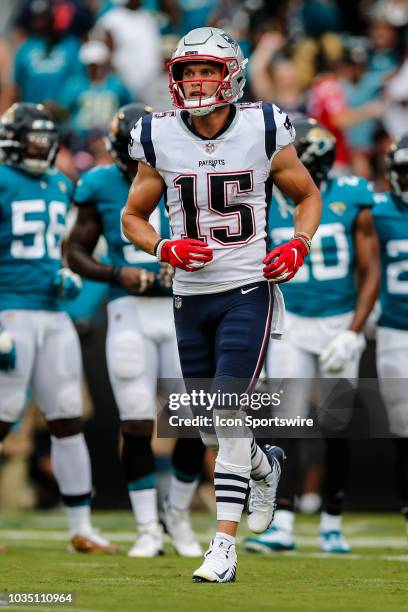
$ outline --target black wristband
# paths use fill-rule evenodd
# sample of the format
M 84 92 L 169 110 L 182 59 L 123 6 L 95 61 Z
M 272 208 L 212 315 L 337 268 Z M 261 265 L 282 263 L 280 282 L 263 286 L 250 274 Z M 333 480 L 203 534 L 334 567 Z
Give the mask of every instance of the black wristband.
M 154 255 L 157 256 L 157 250 L 160 244 L 164 239 L 162 238 L 160 238 L 156 243 L 154 247 Z
M 121 285 L 120 276 L 122 267 L 113 266 L 111 268 L 111 282 L 114 284 Z

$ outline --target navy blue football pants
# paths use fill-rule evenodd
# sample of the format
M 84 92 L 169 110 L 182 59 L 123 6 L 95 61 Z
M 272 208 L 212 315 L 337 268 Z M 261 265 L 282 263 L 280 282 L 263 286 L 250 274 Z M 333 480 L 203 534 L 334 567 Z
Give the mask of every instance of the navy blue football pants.
M 174 312 L 178 346 L 183 378 L 206 378 L 217 379 L 230 378 L 255 381 L 260 373 L 269 341 L 273 304 L 273 288 L 265 280 L 220 293 L 186 296 L 174 296 Z

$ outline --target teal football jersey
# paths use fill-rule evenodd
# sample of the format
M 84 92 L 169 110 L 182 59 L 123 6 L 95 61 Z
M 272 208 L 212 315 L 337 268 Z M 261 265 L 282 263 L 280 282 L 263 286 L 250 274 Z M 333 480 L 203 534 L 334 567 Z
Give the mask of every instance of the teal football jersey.
M 291 281 L 280 285 L 284 295 L 287 310 L 301 316 L 310 317 L 324 317 L 337 315 L 352 311 L 355 306 L 357 291 L 354 274 L 356 259 L 353 235 L 354 224 L 362 207 L 372 207 L 374 203 L 372 188 L 365 179 L 352 176 L 331 179 L 323 183 L 321 190 L 323 205 L 321 224 L 313 239 L 311 251 L 305 262 Z M 290 240 L 293 235 L 294 220 L 293 215 L 295 207 L 290 200 L 274 189 L 269 218 L 269 235 L 272 248 Z
M 408 206 L 403 204 L 397 197 L 390 193 L 375 194 L 375 205 L 373 211 L 374 219 L 380 242 L 382 271 L 380 298 L 381 306 L 381 315 L 379 321 L 380 326 L 389 327 L 397 329 L 408 330 Z
M 6 165 L 0 165 L 0 309 L 60 310 L 53 281 L 55 273 L 61 266 L 61 241 L 65 232 L 65 220 L 73 190 L 72 183 L 61 173 L 51 170 L 39 177 L 35 177 Z
M 133 245 L 126 239 L 121 229 L 121 216 L 127 200 L 130 183 L 116 165 L 109 166 L 99 166 L 83 174 L 77 184 L 74 196 L 74 200 L 77 205 L 93 203 L 97 208 L 102 222 L 103 233 L 108 245 L 108 256 L 113 266 L 120 267 L 137 266 L 158 274 L 160 269 L 160 265 L 156 258 Z M 150 217 L 150 222 L 161 236 L 165 238 L 169 237 L 169 220 L 162 200 Z M 171 295 L 171 290 L 163 289 L 156 281 L 154 285 L 146 295 Z M 118 285 L 111 285 L 110 300 L 127 295 L 126 291 Z

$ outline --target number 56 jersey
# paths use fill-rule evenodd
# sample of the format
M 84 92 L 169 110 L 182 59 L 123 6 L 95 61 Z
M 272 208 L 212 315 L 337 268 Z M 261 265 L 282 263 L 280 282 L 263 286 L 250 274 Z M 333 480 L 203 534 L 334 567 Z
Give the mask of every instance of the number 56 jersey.
M 0 165 L 0 310 L 8 309 L 49 310 L 53 311 L 62 310 L 54 284 L 54 275 L 61 266 L 61 242 L 65 234 L 66 214 L 69 208 L 73 189 L 71 181 L 58 171 L 50 170 L 39 177 L 35 177 L 6 165 Z
M 221 131 L 210 139 L 203 137 L 193 129 L 188 112 L 176 110 L 144 116 L 131 132 L 129 151 L 131 157 L 149 164 L 160 174 L 166 185 L 165 197 L 173 239 L 191 238 L 205 240 L 213 251 L 213 262 L 193 273 L 176 268 L 173 291 L 180 295 L 221 292 L 253 282 L 264 280 L 262 271 L 266 248 L 268 207 L 271 199 L 272 183 L 269 175 L 271 160 L 278 151 L 294 141 L 295 132 L 289 117 L 272 104 L 256 103 L 230 105 L 229 119 Z

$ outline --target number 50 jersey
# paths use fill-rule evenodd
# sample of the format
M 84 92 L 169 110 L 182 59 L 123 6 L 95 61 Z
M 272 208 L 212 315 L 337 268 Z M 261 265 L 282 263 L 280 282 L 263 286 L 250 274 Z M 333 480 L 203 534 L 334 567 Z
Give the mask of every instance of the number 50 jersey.
M 196 132 L 190 124 L 190 117 L 186 111 L 171 111 L 144 116 L 132 130 L 129 151 L 132 158 L 142 161 L 155 168 L 166 184 L 165 196 L 173 239 L 191 238 L 206 240 L 213 250 L 214 258 L 207 266 L 193 273 L 176 268 L 173 292 L 182 295 L 221 292 L 253 282 L 264 280 L 262 271 L 266 248 L 268 207 L 271 197 L 272 183 L 269 176 L 271 160 L 278 151 L 294 141 L 295 132 L 288 116 L 272 104 L 258 103 L 231 105 L 229 118 L 223 129 L 209 140 Z

